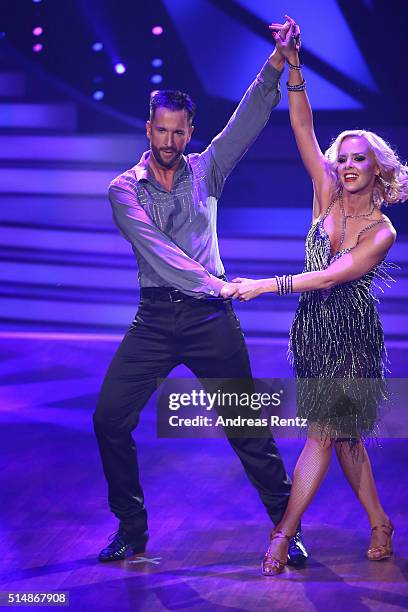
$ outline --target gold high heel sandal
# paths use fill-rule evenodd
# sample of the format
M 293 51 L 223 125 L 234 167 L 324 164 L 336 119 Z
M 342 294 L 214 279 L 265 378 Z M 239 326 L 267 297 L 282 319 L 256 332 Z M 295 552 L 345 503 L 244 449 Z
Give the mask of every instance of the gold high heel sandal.
M 390 558 L 393 554 L 392 545 L 392 538 L 394 534 L 394 527 L 390 520 L 390 523 L 384 524 L 376 525 L 372 527 L 371 532 L 376 531 L 381 531 L 386 537 L 386 543 L 374 547 L 370 547 L 367 551 L 367 558 L 371 561 L 379 561 Z
M 262 574 L 265 576 L 273 576 L 282 573 L 284 569 L 287 564 L 287 553 L 284 560 L 274 557 L 268 548 L 267 552 L 266 552 L 262 562 Z M 271 543 L 275 538 L 286 538 L 288 542 L 288 549 L 290 541 L 293 536 L 284 534 L 280 529 L 276 531 L 272 531 L 270 538 Z

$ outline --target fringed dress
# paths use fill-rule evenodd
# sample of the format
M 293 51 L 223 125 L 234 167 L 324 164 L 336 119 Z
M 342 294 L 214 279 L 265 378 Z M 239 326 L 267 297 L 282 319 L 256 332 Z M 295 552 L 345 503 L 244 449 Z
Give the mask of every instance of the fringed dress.
M 315 290 L 302 293 L 290 331 L 289 357 L 292 363 L 297 381 L 298 416 L 319 427 L 322 436 L 354 442 L 366 438 L 375 432 L 378 416 L 379 403 L 385 396 L 385 374 L 387 359 L 382 326 L 376 307 L 377 299 L 372 291 L 373 286 L 379 286 L 376 281 L 393 281 L 386 270 L 393 265 L 384 261 L 359 279 L 345 283 L 328 290 Z M 323 270 L 357 245 L 362 233 L 385 221 L 381 220 L 373 222 L 361 230 L 353 247 L 342 249 L 332 257 L 330 239 L 324 228 L 324 221 L 333 206 L 334 201 L 323 217 L 312 224 L 306 239 L 305 272 Z

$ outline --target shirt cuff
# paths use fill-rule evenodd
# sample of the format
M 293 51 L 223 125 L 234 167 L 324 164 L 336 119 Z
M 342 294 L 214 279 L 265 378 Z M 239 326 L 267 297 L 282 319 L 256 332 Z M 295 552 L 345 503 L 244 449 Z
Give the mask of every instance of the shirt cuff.
M 212 297 L 218 297 L 223 286 L 224 286 L 225 282 L 223 280 L 211 275 L 209 280 L 205 287 L 203 287 L 202 291 L 206 294 L 211 296 Z
M 280 71 L 277 70 L 270 64 L 269 59 L 265 62 L 257 76 L 257 80 L 265 84 L 269 88 L 277 87 L 281 76 L 284 70 Z

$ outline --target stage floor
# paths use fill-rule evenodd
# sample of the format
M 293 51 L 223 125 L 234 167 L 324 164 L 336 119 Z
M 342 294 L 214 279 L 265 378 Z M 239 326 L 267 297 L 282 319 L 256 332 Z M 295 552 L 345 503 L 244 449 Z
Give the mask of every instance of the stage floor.
M 225 439 L 157 439 L 155 428 L 155 397 L 145 408 L 135 436 L 138 443 L 141 475 L 150 521 L 150 539 L 147 554 L 114 564 L 99 564 L 95 557 L 117 526 L 107 507 L 105 484 L 92 427 L 92 413 L 102 378 L 119 339 L 114 337 L 5 333 L 0 336 L 1 432 L 0 591 L 25 592 L 69 591 L 71 610 L 109 610 L 154 612 L 164 610 L 224 611 L 283 610 L 378 611 L 408 609 L 408 495 L 406 472 L 408 461 L 408 440 L 391 438 L 369 449 L 382 503 L 396 525 L 393 559 L 373 564 L 364 559 L 369 539 L 369 524 L 334 458 L 328 475 L 303 520 L 303 533 L 311 557 L 304 570 L 287 569 L 280 577 L 266 578 L 260 575 L 260 562 L 267 544 L 270 523 L 257 494 L 248 481 L 238 461 Z M 289 376 L 289 370 L 285 359 L 286 341 L 250 341 L 250 350 L 255 377 Z M 302 440 L 277 440 L 290 474 L 302 445 Z M 394 376 L 403 376 L 407 346 L 396 343 L 389 349 Z

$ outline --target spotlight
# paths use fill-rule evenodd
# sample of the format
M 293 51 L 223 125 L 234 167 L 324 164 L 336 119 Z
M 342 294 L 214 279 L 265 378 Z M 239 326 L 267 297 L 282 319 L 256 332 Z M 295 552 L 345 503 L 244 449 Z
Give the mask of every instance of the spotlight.
M 162 26 L 157 25 L 152 28 L 152 34 L 156 36 L 160 36 L 163 32 L 163 30 Z
M 126 68 L 124 64 L 122 63 L 117 63 L 114 65 L 114 69 L 117 74 L 123 74 L 126 72 Z
M 43 33 L 43 28 L 39 26 L 37 27 L 36 27 L 32 30 L 32 34 L 35 36 L 41 36 Z
M 41 43 L 38 43 L 34 44 L 32 50 L 34 51 L 32 52 L 38 53 L 42 51 L 43 49 L 43 45 Z
M 98 52 L 102 50 L 103 48 L 103 44 L 100 42 L 96 42 L 92 45 L 92 49 L 94 52 Z
M 152 61 L 152 66 L 157 68 L 162 66 L 163 64 L 163 60 L 160 58 L 154 58 Z
M 42 0 L 32 0 L 33 3 L 38 3 L 36 4 L 41 3 Z
M 98 101 L 103 99 L 104 97 L 104 92 L 101 90 L 97 90 L 93 92 L 93 99 Z
M 162 75 L 158 74 L 153 74 L 151 78 L 151 82 L 156 84 L 161 83 L 163 79 Z

